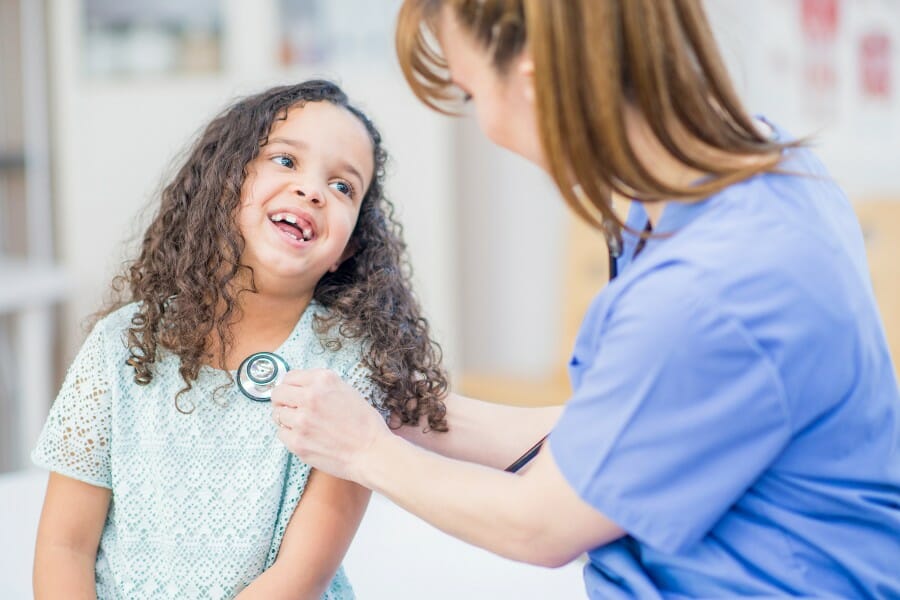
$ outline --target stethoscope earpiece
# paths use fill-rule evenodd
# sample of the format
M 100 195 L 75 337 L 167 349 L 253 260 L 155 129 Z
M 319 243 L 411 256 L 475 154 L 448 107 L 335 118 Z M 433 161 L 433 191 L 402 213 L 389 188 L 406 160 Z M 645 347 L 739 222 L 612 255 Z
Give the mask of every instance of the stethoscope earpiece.
M 238 368 L 236 382 L 239 389 L 249 399 L 260 402 L 267 402 L 271 400 L 272 391 L 283 379 L 290 368 L 284 359 L 278 355 L 270 352 L 257 352 L 244 359 Z

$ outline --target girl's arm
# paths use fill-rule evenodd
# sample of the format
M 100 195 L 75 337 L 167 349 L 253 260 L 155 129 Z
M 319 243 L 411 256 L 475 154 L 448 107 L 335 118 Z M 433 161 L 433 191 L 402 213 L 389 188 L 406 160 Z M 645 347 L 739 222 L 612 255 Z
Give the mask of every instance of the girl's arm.
M 96 598 L 95 577 L 95 562 L 100 538 L 107 514 L 111 493 L 109 489 L 88 484 L 51 471 L 37 533 L 33 577 L 33 587 L 36 600 L 44 598 Z
M 286 598 L 318 600 L 329 586 L 353 538 L 366 509 L 371 491 L 356 484 L 313 469 L 300 501 L 289 522 L 275 563 L 239 594 L 239 600 Z
M 423 433 L 424 426 L 404 426 L 395 430 L 396 434 L 413 443 L 445 456 L 502 469 L 506 467 L 550 431 L 562 412 L 563 405 L 540 407 L 520 407 L 487 402 L 451 393 L 445 400 L 449 430 L 445 433 L 430 431 Z

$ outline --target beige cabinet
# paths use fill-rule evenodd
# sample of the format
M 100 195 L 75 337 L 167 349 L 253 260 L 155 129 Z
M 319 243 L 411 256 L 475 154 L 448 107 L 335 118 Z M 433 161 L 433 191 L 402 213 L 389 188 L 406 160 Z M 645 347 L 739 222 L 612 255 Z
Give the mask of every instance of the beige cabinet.
M 895 367 L 895 372 L 900 373 L 900 197 L 894 198 L 873 199 L 857 202 L 855 208 L 865 237 L 869 266 L 876 298 L 887 335 Z

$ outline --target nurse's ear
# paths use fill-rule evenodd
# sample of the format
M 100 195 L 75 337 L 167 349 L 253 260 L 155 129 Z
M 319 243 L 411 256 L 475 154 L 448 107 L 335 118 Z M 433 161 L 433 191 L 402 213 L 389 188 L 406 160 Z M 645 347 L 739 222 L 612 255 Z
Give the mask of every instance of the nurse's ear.
M 534 62 L 527 48 L 522 51 L 521 55 L 517 60 L 516 69 L 524 81 L 524 95 L 526 100 L 532 104 L 535 102 L 535 96 L 534 79 L 535 67 Z

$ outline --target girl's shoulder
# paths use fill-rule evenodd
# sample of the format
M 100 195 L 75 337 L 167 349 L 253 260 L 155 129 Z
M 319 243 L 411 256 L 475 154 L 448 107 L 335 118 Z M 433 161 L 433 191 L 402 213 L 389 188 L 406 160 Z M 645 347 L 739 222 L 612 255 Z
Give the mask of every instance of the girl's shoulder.
M 140 306 L 140 302 L 131 302 L 109 312 L 97 320 L 93 325 L 90 336 L 95 337 L 100 337 L 111 343 L 122 338 L 126 329 L 132 326 L 132 321 L 135 315 L 139 313 Z
M 326 368 L 336 372 L 377 408 L 386 420 L 390 415 L 384 404 L 385 394 L 373 380 L 367 355 L 371 347 L 371 342 L 364 332 L 349 331 L 340 319 L 335 319 L 324 332 L 317 332 L 310 318 L 309 339 L 314 339 L 313 346 L 308 346 L 308 353 L 303 357 L 302 368 Z M 319 303 L 313 303 L 307 312 L 312 316 L 319 315 L 323 317 L 332 316 L 331 312 Z
M 143 302 L 130 302 L 111 310 L 94 322 L 83 344 L 84 347 L 89 347 L 101 352 L 116 364 L 127 361 L 131 356 L 129 337 L 129 329 L 136 325 L 135 318 L 139 316 Z M 166 352 L 161 347 L 157 351 Z M 157 364 L 155 369 L 159 369 L 161 365 Z
M 301 317 L 286 345 L 295 349 L 302 349 L 304 357 L 300 362 L 311 362 L 318 366 L 340 371 L 341 367 L 348 368 L 359 363 L 368 346 L 363 335 L 357 336 L 343 327 L 343 322 L 339 319 L 333 319 L 334 314 L 329 308 L 314 300 Z M 327 328 L 322 329 L 322 322 L 328 322 Z
M 142 303 L 138 302 L 130 302 L 119 307 L 109 312 L 98 321 L 98 325 L 102 323 L 107 327 L 126 327 L 131 325 L 131 320 L 139 311 Z

